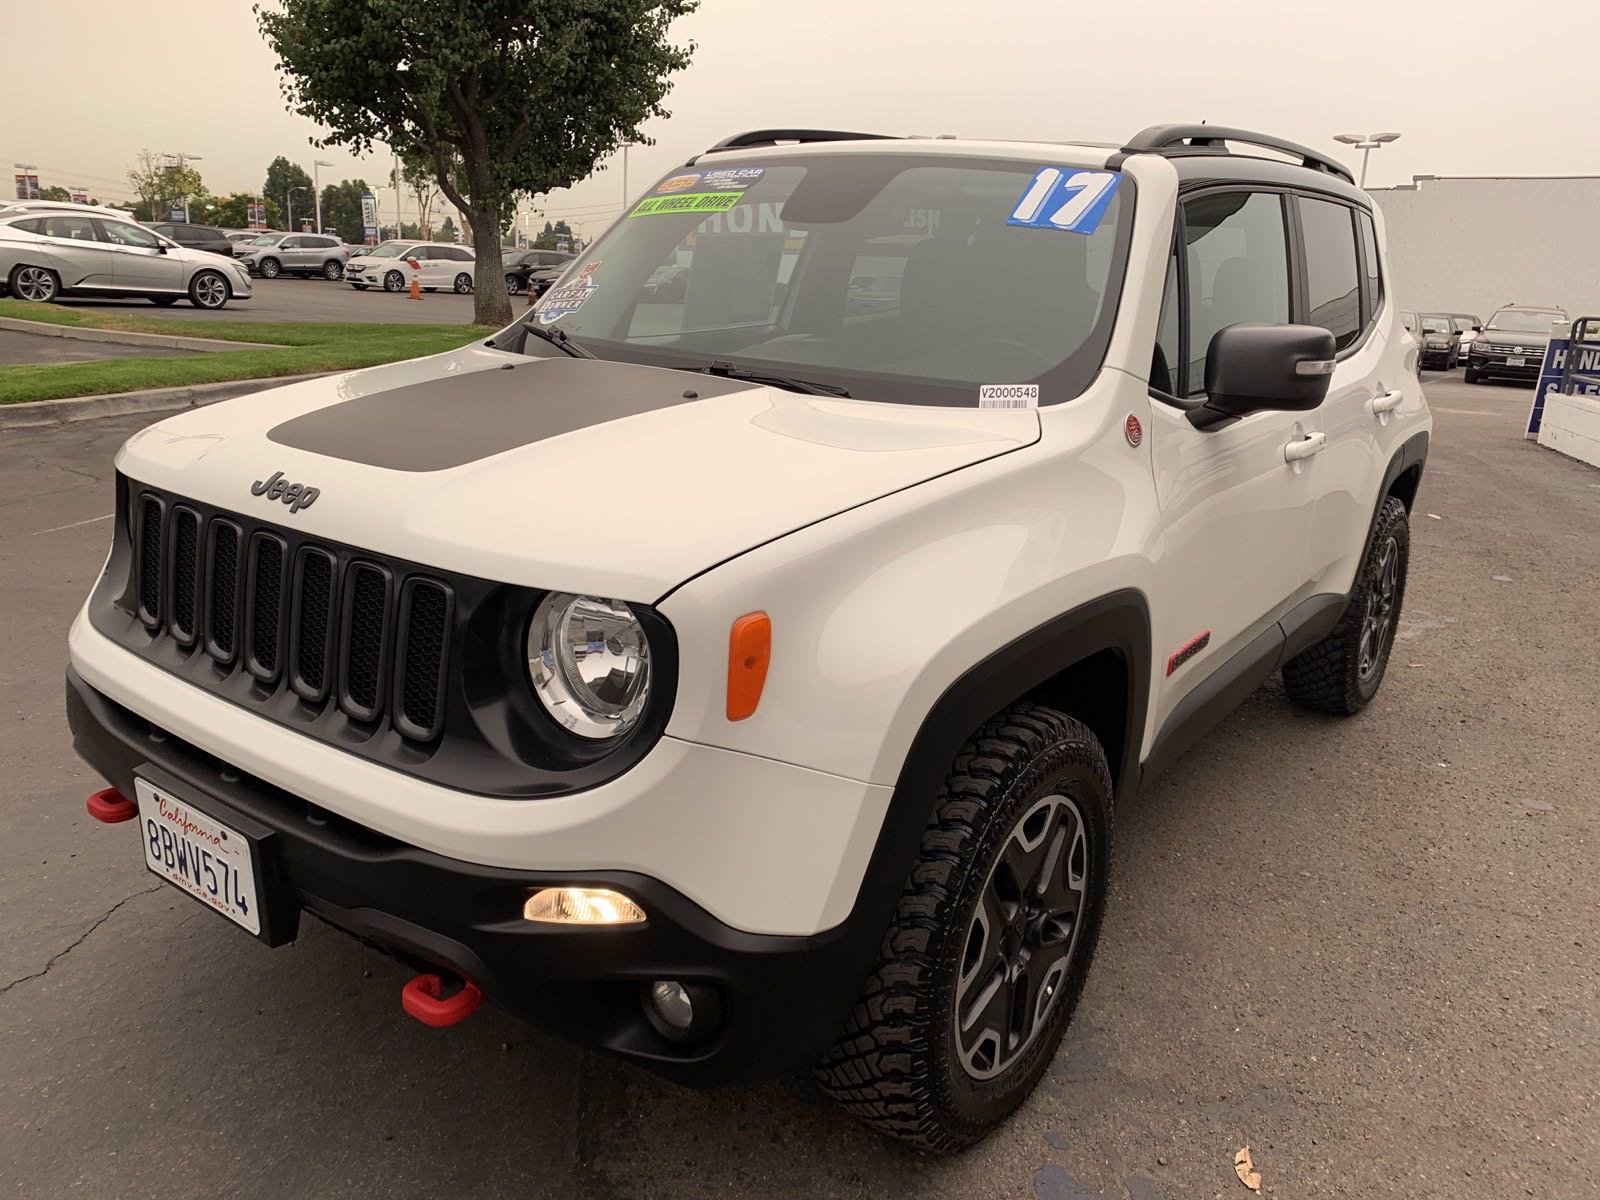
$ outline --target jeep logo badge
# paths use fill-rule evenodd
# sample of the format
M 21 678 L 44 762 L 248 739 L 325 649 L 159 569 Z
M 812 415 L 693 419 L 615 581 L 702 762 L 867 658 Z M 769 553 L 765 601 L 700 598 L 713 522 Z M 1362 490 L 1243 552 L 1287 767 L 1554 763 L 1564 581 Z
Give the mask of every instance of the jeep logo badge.
M 289 506 L 291 512 L 296 513 L 302 509 L 311 506 L 320 495 L 320 489 L 298 483 L 287 483 L 283 478 L 283 474 L 280 470 L 266 480 L 254 482 L 251 487 L 251 493 L 256 496 L 264 495 L 270 500 L 279 500 Z

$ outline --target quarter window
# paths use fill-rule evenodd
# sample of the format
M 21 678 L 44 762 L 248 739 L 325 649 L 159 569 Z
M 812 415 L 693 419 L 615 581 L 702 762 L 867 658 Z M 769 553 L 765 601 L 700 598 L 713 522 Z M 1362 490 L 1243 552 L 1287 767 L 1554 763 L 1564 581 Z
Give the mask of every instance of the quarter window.
M 1382 305 L 1383 292 L 1374 222 L 1370 213 L 1358 212 L 1358 220 L 1361 230 L 1364 268 L 1366 279 L 1367 305 L 1366 318 L 1369 323 Z
M 1290 301 L 1287 241 L 1281 197 L 1275 193 L 1238 192 L 1209 193 L 1187 203 L 1184 209 L 1190 366 L 1187 379 L 1188 395 L 1203 391 L 1205 357 L 1213 336 L 1224 327 L 1241 322 L 1280 324 L 1289 321 Z
M 1358 339 L 1362 325 L 1353 216 L 1353 209 L 1340 204 L 1298 196 L 1304 253 L 1307 322 L 1326 329 L 1334 335 L 1336 351 L 1345 349 Z

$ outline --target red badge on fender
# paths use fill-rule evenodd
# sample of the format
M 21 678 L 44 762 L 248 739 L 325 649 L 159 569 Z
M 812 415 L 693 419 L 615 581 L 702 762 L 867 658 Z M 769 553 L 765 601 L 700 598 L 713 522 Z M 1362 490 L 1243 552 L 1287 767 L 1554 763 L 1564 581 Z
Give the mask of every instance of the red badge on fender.
M 1125 436 L 1130 446 L 1137 447 L 1142 443 L 1142 425 L 1136 416 L 1130 414 L 1127 418 L 1125 424 Z

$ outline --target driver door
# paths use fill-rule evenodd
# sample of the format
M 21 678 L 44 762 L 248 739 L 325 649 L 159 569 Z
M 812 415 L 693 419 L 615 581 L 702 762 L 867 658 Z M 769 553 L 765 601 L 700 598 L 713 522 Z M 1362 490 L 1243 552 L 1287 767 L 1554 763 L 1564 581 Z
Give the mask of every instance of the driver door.
M 121 222 L 101 220 L 98 225 L 111 252 L 113 285 L 120 290 L 137 291 L 182 292 L 185 284 L 185 264 L 166 252 L 166 243 L 154 233 L 142 227 Z

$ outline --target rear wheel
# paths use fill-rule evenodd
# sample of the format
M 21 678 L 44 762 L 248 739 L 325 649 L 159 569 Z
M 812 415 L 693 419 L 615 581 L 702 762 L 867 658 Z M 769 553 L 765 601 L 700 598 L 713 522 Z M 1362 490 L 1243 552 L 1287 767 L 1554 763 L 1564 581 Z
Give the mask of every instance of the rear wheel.
M 351 286 L 356 290 L 366 290 L 367 285 L 363 283 L 352 283 Z
M 453 284 L 453 290 L 458 294 L 465 294 L 473 291 L 473 281 L 471 276 L 466 273 L 460 273 L 455 278 Z
M 1302 706 L 1339 715 L 1353 715 L 1368 704 L 1380 686 L 1389 660 L 1402 609 L 1409 559 L 1409 522 L 1405 505 L 1391 495 L 1384 500 L 1369 547 L 1346 610 L 1331 633 L 1284 665 L 1282 673 L 1286 691 L 1291 700 Z
M 49 269 L 30 265 L 19 265 L 12 271 L 8 281 L 8 289 L 11 295 L 35 303 L 45 303 L 56 299 L 60 290 L 60 282 L 55 272 Z
M 923 834 L 921 850 L 881 944 L 881 955 L 838 1041 L 816 1069 L 819 1086 L 841 1105 L 879 1131 L 927 1151 L 953 1151 L 976 1142 L 1013 1112 L 1031 1093 L 1056 1051 L 1080 995 L 1096 942 L 1106 894 L 1112 826 L 1112 782 L 1103 749 L 1089 728 L 1057 711 L 1021 702 L 992 719 L 959 750 Z
M 274 258 L 265 258 L 260 261 L 257 269 L 263 278 L 271 279 L 279 277 L 282 272 L 281 263 Z
M 210 270 L 202 270 L 193 277 L 189 286 L 189 297 L 192 304 L 198 308 L 214 310 L 224 307 L 229 297 L 229 289 L 226 279 L 218 272 Z
M 390 271 L 384 276 L 383 287 L 386 292 L 396 293 L 405 289 L 405 279 L 400 271 Z
M 343 274 L 343 264 L 337 260 L 329 260 L 323 266 L 321 273 L 326 280 L 333 281 L 339 280 Z

